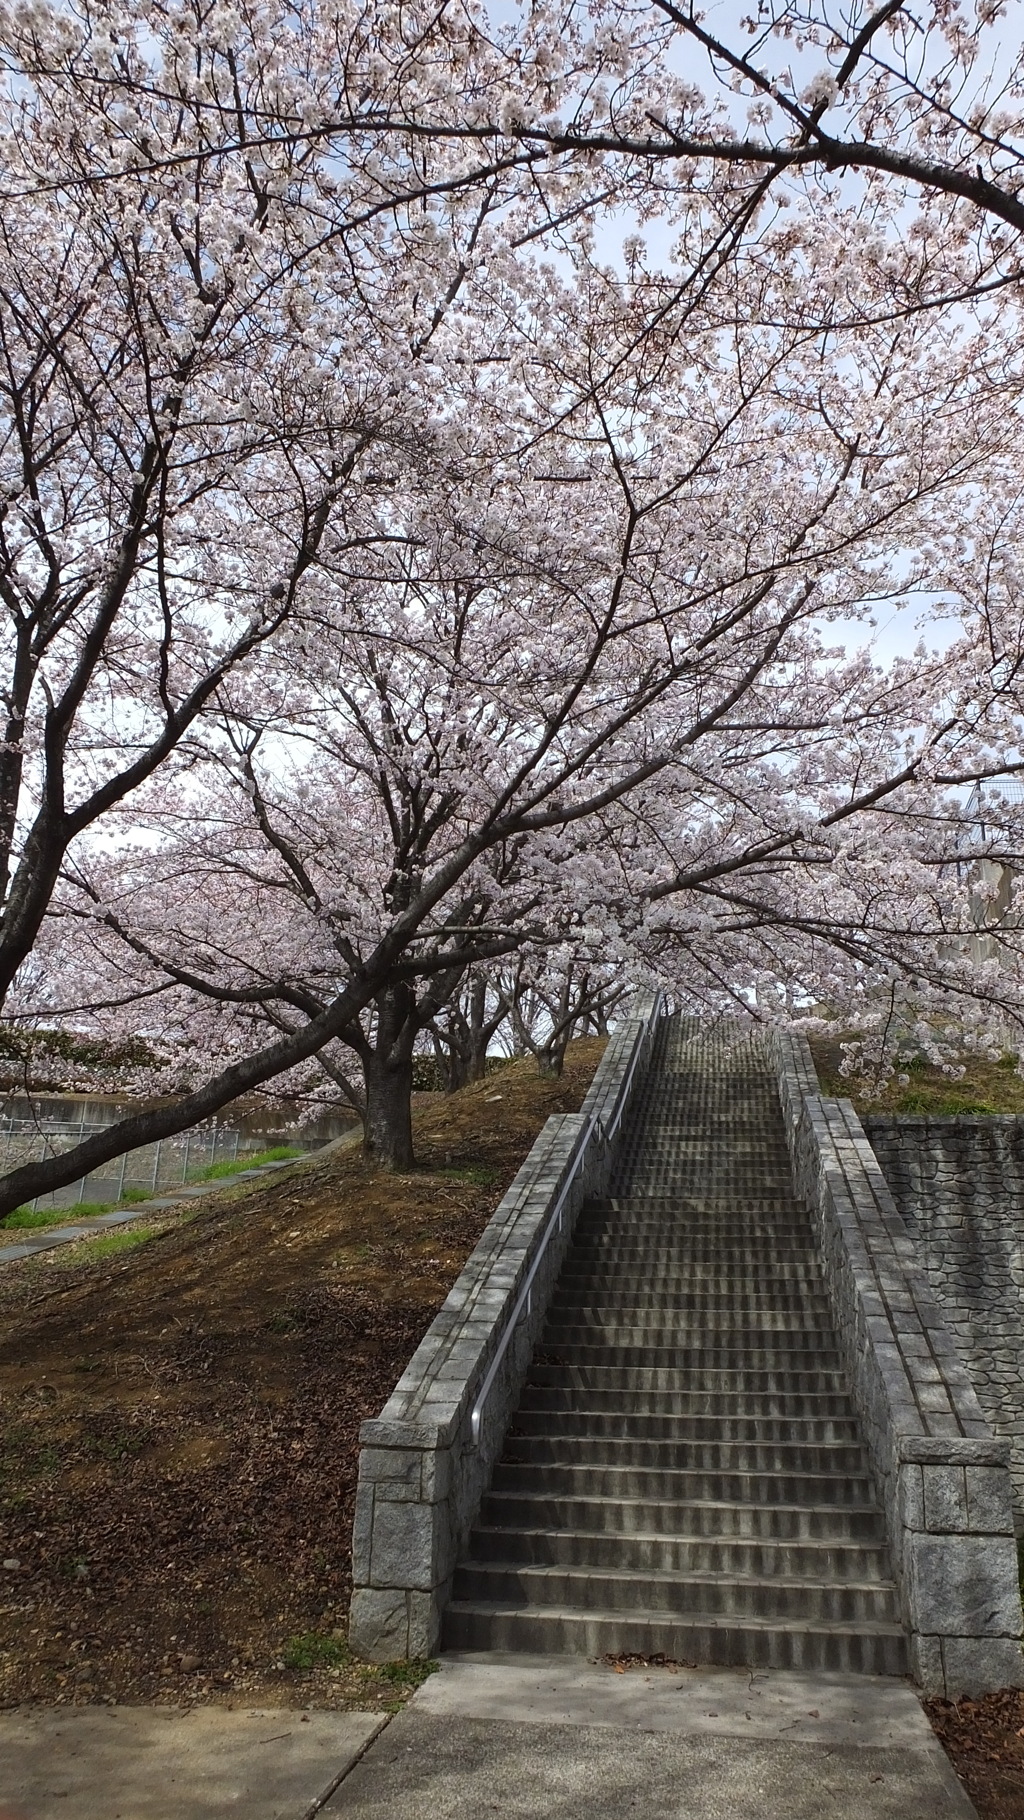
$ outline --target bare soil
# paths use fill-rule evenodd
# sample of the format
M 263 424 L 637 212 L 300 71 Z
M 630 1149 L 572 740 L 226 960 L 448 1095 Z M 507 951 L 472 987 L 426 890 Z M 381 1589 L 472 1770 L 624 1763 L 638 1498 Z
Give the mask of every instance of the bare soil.
M 530 1060 L 451 1097 L 423 1095 L 415 1117 L 418 1169 L 395 1177 L 369 1166 L 357 1150 L 340 1150 L 144 1225 L 151 1235 L 129 1251 L 97 1257 L 93 1240 L 0 1269 L 0 1704 L 223 1700 L 326 1707 L 395 1705 L 418 1679 L 405 1665 L 375 1671 L 352 1661 L 343 1642 L 350 1585 L 350 1536 L 361 1420 L 380 1409 L 548 1115 L 578 1109 L 604 1044 L 592 1038 L 572 1045 L 560 1080 L 542 1079 Z

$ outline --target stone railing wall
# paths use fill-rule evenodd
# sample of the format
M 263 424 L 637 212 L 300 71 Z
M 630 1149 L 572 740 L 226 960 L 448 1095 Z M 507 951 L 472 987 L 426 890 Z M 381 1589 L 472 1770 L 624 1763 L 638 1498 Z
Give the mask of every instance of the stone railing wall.
M 869 1115 L 863 1125 L 976 1390 L 980 1404 L 995 1433 L 1009 1444 L 1018 1530 L 1024 1522 L 1024 1117 L 962 1115 L 948 1118 Z
M 796 1185 L 816 1224 L 839 1339 L 882 1499 L 914 1674 L 926 1693 L 952 1697 L 1023 1684 L 1022 1623 L 1007 1443 L 992 1434 L 953 1339 L 865 1133 L 850 1103 L 821 1097 L 807 1042 L 786 1032 L 771 1034 Z
M 379 1417 L 363 1423 L 353 1542 L 353 1586 L 349 1634 L 353 1649 L 371 1661 L 430 1655 L 436 1649 L 452 1577 L 496 1464 L 583 1200 L 606 1190 L 622 1121 L 649 1065 L 661 1004 L 660 998 L 643 1001 L 611 1038 L 580 1113 L 550 1118 Z

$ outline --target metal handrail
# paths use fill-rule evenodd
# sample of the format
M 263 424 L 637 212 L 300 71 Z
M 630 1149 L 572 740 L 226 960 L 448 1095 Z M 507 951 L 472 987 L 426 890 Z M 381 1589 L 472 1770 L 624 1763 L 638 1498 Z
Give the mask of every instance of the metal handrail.
M 528 1313 L 532 1310 L 532 1285 L 554 1231 L 562 1229 L 564 1204 L 585 1156 L 595 1130 L 601 1121 L 596 1110 L 592 1115 L 568 1175 L 562 1187 L 520 1293 L 504 1327 L 500 1340 L 473 1407 L 470 1420 L 471 1442 L 474 1447 L 478 1444 L 483 1409 L 498 1371 L 524 1310 Z M 617 1110 L 605 1133 L 605 1141 L 610 1143 L 621 1121 L 641 1051 L 642 1045 L 638 1042 L 628 1074 L 619 1095 Z M 646 1022 L 649 1030 L 660 1013 L 664 996 L 659 992 Z

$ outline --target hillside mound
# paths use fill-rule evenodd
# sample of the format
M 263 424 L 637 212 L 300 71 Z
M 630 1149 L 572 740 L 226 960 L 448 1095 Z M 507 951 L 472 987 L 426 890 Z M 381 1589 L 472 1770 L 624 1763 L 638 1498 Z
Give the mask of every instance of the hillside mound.
M 112 1254 L 90 1240 L 2 1270 L 0 1282 L 0 1702 L 219 1698 L 285 1704 L 390 1704 L 408 1689 L 408 1670 L 368 1671 L 349 1661 L 343 1639 L 350 1584 L 350 1537 L 360 1421 L 382 1405 L 549 1114 L 578 1110 L 604 1045 L 588 1038 L 570 1047 L 561 1079 L 542 1079 L 532 1061 L 516 1063 L 451 1097 L 423 1095 L 414 1116 L 418 1169 L 395 1177 L 368 1165 L 357 1150 L 337 1150 L 142 1227 L 138 1244 Z

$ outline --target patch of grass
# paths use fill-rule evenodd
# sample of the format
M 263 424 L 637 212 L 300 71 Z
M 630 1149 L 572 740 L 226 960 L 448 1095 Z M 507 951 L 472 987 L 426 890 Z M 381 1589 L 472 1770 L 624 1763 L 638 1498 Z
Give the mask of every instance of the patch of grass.
M 292 1334 L 301 1324 L 294 1315 L 286 1311 L 280 1311 L 273 1314 L 267 1321 L 267 1326 L 270 1331 L 279 1334 Z
M 81 1202 L 60 1208 L 40 1209 L 17 1208 L 5 1217 L 0 1225 L 13 1229 L 29 1229 L 76 1223 L 80 1219 L 91 1217 L 111 1211 L 116 1204 L 111 1202 Z
M 341 1638 L 308 1632 L 294 1636 L 288 1640 L 282 1651 L 282 1659 L 286 1668 L 299 1672 L 308 1671 L 318 1667 L 338 1667 L 346 1665 L 351 1659 L 347 1642 Z
M 40 1209 L 16 1208 L 0 1221 L 0 1227 L 12 1229 L 37 1229 L 63 1224 L 72 1224 L 82 1219 L 98 1216 L 123 1207 L 137 1205 L 150 1201 L 158 1191 L 129 1187 L 117 1201 L 94 1202 L 88 1201 L 57 1208 Z
M 190 1176 L 189 1180 L 195 1182 L 214 1181 L 228 1178 L 236 1175 L 247 1165 L 240 1159 L 232 1162 L 224 1161 L 210 1165 L 204 1169 Z
M 103 1434 L 87 1436 L 85 1442 L 86 1451 L 98 1458 L 110 1461 L 118 1461 L 128 1459 L 139 1453 L 145 1443 L 145 1437 L 139 1433 L 125 1429 Z
M 108 1233 L 85 1241 L 69 1253 L 69 1260 L 75 1263 L 114 1256 L 127 1252 L 142 1244 L 154 1235 L 156 1228 L 147 1226 L 139 1226 Z
M 944 1093 L 939 1087 L 928 1093 L 911 1089 L 904 1091 L 899 1100 L 899 1111 L 908 1114 L 926 1114 L 939 1117 L 954 1116 L 961 1114 L 992 1115 L 998 1114 L 1001 1109 L 997 1104 L 970 1094 L 953 1090 Z
M 431 1675 L 438 1670 L 439 1664 L 436 1660 L 420 1658 L 390 1662 L 381 1665 L 377 1671 L 382 1678 L 398 1689 L 413 1689 L 420 1686 Z
M 16 1492 L 18 1480 L 25 1484 L 32 1484 L 41 1476 L 51 1476 L 59 1471 L 61 1464 L 59 1452 L 51 1441 L 40 1441 L 37 1432 L 29 1426 L 16 1422 L 11 1424 L 4 1436 L 0 1456 L 0 1483 L 6 1491 Z
M 278 1145 L 252 1154 L 240 1153 L 236 1159 L 212 1164 L 189 1179 L 197 1182 L 226 1179 L 248 1169 L 260 1167 L 270 1163 L 295 1159 L 305 1154 L 301 1148 L 287 1145 Z
M 498 1178 L 499 1172 L 495 1168 L 485 1165 L 469 1165 L 465 1166 L 446 1166 L 437 1172 L 446 1178 L 481 1186 L 491 1186 Z
M 68 1214 L 66 1210 L 41 1209 L 30 1209 L 26 1207 L 20 1207 L 13 1210 L 0 1221 L 0 1227 L 15 1230 L 31 1230 L 43 1228 L 67 1222 Z
M 1008 1054 L 995 1061 L 969 1054 L 962 1056 L 964 1074 L 954 1079 L 921 1056 L 908 1057 L 894 1076 L 878 1084 L 867 1078 L 845 1077 L 839 1073 L 842 1038 L 811 1038 L 812 1055 L 824 1094 L 851 1099 L 858 1113 L 941 1117 L 965 1116 L 1024 1115 L 1024 1078 L 1017 1070 L 1017 1057 Z

